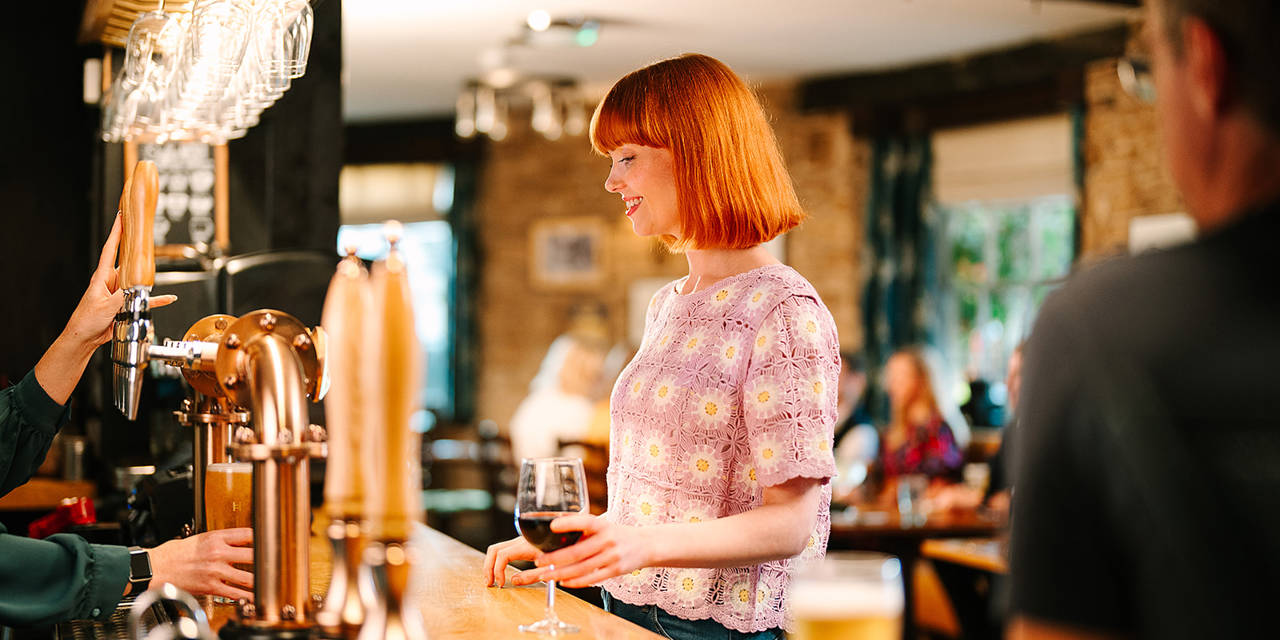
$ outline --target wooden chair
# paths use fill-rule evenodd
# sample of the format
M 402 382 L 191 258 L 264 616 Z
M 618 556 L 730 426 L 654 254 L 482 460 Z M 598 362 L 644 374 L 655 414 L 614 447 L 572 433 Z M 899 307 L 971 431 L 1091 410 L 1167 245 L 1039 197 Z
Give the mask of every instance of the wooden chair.
M 583 461 L 584 470 L 586 474 L 590 507 L 590 513 L 597 515 L 602 514 L 607 508 L 607 480 L 606 475 L 609 462 L 608 444 L 598 442 L 579 440 L 568 440 L 560 439 L 558 442 L 559 456 L 580 457 Z
M 514 536 L 515 488 L 518 470 L 512 459 L 510 439 L 501 433 L 493 420 L 482 420 L 473 427 L 466 425 L 439 426 L 431 430 L 423 440 L 423 495 L 429 525 L 478 549 L 483 549 L 493 542 Z

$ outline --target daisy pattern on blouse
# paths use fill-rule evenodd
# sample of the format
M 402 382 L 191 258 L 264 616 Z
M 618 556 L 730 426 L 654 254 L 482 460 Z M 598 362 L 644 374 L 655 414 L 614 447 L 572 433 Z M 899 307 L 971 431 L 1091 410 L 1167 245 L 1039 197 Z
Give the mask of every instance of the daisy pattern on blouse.
M 749 292 L 744 303 L 747 308 L 752 309 L 758 309 L 769 301 L 769 290 L 764 287 L 760 287 Z
M 758 418 L 765 418 L 775 415 L 783 405 L 783 396 L 780 387 L 771 379 L 759 379 L 754 381 L 747 386 L 745 403 L 753 415 Z
M 716 288 L 715 293 L 711 295 L 709 306 L 715 309 L 722 309 L 734 302 L 736 295 L 736 288 L 731 285 L 727 286 Z
M 697 604 L 705 598 L 707 589 L 704 576 L 697 570 L 682 570 L 671 576 L 671 590 L 675 592 L 679 600 L 688 605 Z
M 719 391 L 710 391 L 700 397 L 693 406 L 694 420 L 704 428 L 711 429 L 722 427 L 732 419 L 734 408 L 730 402 L 727 395 Z
M 706 332 L 698 330 L 683 336 L 681 341 L 683 350 L 686 357 L 694 355 L 700 350 L 706 348 L 709 342 L 709 338 Z
M 693 451 L 688 460 L 689 474 L 693 482 L 701 484 L 708 484 L 720 477 L 722 469 L 720 458 L 712 448 L 704 445 Z
M 805 555 L 824 553 L 829 533 L 830 478 L 836 474 L 830 444 L 836 418 L 835 389 L 839 371 L 839 344 L 832 318 L 811 285 L 789 266 L 770 265 L 732 276 L 694 293 L 679 295 L 680 280 L 657 291 L 648 310 L 642 348 L 619 377 L 609 404 L 614 441 L 628 437 L 632 444 L 613 451 L 608 472 L 609 519 L 620 524 L 638 526 L 668 523 L 698 524 L 763 506 L 763 490 L 802 476 L 823 482 Z M 651 568 L 602 582 L 613 598 L 635 605 L 657 605 L 669 613 L 689 620 L 711 619 L 735 631 L 751 633 L 789 625 L 785 609 L 788 559 L 746 567 L 724 568 Z
M 744 358 L 744 345 L 741 339 L 734 337 L 728 337 L 723 340 L 719 348 L 717 363 L 722 370 L 728 370 L 737 366 Z
M 651 387 L 652 393 L 652 401 L 656 407 L 665 407 L 673 402 L 677 394 L 674 380 L 669 377 L 657 380 Z

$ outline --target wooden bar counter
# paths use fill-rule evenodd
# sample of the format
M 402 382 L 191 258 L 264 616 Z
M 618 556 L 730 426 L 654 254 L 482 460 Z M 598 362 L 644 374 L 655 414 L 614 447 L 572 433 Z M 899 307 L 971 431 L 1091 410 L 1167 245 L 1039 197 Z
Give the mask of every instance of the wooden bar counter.
M 410 584 L 410 597 L 419 605 L 429 640 L 464 639 L 536 640 L 542 636 L 519 633 L 517 626 L 541 619 L 544 614 L 546 587 L 541 583 L 524 587 L 489 588 L 483 585 L 484 554 L 439 532 L 420 526 L 415 532 L 413 542 L 422 554 Z M 657 640 L 661 637 L 560 590 L 556 596 L 556 611 L 560 619 L 580 627 L 580 633 L 567 636 L 568 640 L 613 639 Z M 323 595 L 328 586 L 330 569 L 330 553 L 325 538 L 313 533 L 325 530 L 318 513 L 312 527 L 310 584 L 312 593 Z M 230 618 L 232 606 L 207 604 L 215 632 Z M 516 572 L 509 568 L 508 576 Z

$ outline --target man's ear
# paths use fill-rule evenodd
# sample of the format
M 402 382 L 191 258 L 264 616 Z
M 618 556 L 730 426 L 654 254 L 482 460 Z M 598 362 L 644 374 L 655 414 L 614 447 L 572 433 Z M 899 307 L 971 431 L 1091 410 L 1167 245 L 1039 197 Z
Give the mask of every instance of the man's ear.
M 1229 81 L 1226 54 L 1221 38 L 1205 21 L 1197 17 L 1189 16 L 1183 19 L 1182 29 L 1183 41 L 1183 61 L 1187 70 L 1187 79 L 1190 84 L 1189 91 L 1192 106 L 1197 116 L 1205 120 L 1215 120 L 1221 117 L 1229 105 Z

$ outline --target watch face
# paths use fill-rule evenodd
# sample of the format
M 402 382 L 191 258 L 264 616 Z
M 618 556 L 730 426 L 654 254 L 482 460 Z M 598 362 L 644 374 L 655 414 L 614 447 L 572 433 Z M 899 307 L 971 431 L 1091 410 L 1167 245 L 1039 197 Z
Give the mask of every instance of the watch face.
M 149 580 L 152 576 L 152 571 L 149 559 L 149 555 L 146 550 L 138 548 L 134 548 L 130 550 L 130 581 L 145 580 Z

